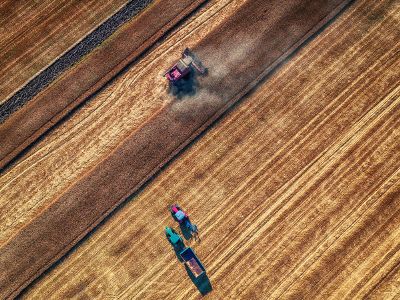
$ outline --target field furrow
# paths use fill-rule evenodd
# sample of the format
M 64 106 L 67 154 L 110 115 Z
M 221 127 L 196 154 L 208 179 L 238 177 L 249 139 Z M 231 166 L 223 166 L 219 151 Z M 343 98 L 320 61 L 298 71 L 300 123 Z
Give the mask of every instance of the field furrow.
M 97 94 L 50 132 L 1 175 L 0 182 L 0 295 L 16 295 L 29 284 L 20 297 L 25 299 L 201 299 L 205 285 L 194 282 L 165 237 L 164 226 L 178 227 L 166 208 L 173 203 L 179 203 L 199 227 L 200 241 L 185 240 L 185 244 L 192 247 L 205 267 L 213 290 L 206 296 L 211 299 L 397 299 L 399 292 L 400 230 L 400 5 L 395 1 L 358 0 L 347 7 L 348 1 L 302 1 L 223 0 L 208 2 L 176 28 L 147 54 L 120 74 Z M 164 70 L 178 58 L 185 47 L 190 47 L 208 68 L 207 76 L 194 76 L 191 93 L 172 93 L 162 77 Z

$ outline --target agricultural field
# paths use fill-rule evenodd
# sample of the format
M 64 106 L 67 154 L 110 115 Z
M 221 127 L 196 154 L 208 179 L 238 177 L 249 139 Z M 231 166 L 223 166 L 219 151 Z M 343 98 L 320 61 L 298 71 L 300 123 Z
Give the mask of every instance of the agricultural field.
M 0 47 L 1 51 L 0 58 L 0 105 L 8 99 L 33 77 L 71 48 L 108 18 L 119 10 L 129 0 L 102 1 L 86 0 L 82 1 L 76 0 L 61 0 L 21 1 L 5 0 L 0 3 Z
M 97 47 L 2 122 L 0 128 L 0 298 L 45 299 L 215 299 L 335 299 L 350 298 L 395 299 L 400 296 L 400 8 L 399 2 L 380 0 L 281 1 L 245 0 L 184 1 L 174 5 L 165 0 L 158 0 L 151 3 Z M 193 248 L 206 270 L 206 276 L 198 281 L 180 261 L 164 233 L 165 225 L 180 229 L 167 209 L 172 203 L 179 203 L 198 227 L 200 239 L 184 239 L 185 245 Z M 182 90 L 169 85 L 163 75 L 188 46 L 208 69 L 204 76 L 193 70 Z M 108 7 L 93 7 L 97 22 L 88 25 L 78 5 L 76 11 L 85 21 L 75 18 L 72 26 L 83 24 L 78 41 L 129 1 L 116 1 Z M 42 8 L 32 5 L 30 22 L 36 22 Z M 51 5 L 60 5 L 60 15 L 73 1 L 47 2 Z M 4 9 L 5 24 L 16 20 Z M 41 53 L 50 46 L 38 46 L 31 48 Z M 21 74 L 31 67 L 19 65 Z M 49 65 L 60 52 L 44 63 Z

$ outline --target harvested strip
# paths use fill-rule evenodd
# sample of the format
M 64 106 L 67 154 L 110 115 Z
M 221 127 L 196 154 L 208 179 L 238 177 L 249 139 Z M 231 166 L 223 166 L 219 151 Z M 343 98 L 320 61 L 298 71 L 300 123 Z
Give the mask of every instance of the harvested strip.
M 200 90 L 196 95 L 172 103 L 164 108 L 139 129 L 126 138 L 113 152 L 63 194 L 39 216 L 8 241 L 0 250 L 0 265 L 4 271 L 0 285 L 0 290 L 3 296 L 15 295 L 24 287 L 64 254 L 128 196 L 137 189 L 161 167 L 225 111 L 231 105 L 242 97 L 279 63 L 285 59 L 305 41 L 338 13 L 349 1 L 342 1 L 288 1 L 282 5 L 280 1 L 267 2 L 260 0 L 248 2 L 239 8 L 238 12 L 193 48 L 210 68 L 209 76 L 199 79 Z M 18 257 L 18 264 L 14 263 Z
M 61 119 L 77 106 L 98 90 L 124 68 L 155 43 L 169 30 L 206 0 L 183 0 L 181 1 L 157 1 L 135 18 L 123 26 L 95 50 L 85 57 L 75 66 L 68 70 L 59 78 L 24 106 L 9 117 L 4 123 L 0 124 L 0 170 L 16 156 L 48 130 Z
M 25 224 L 29 223 L 48 206 L 61 194 L 105 158 L 128 136 L 138 129 L 155 113 L 167 104 L 176 99 L 168 93 L 168 86 L 164 80 L 160 80 L 164 70 L 172 64 L 175 58 L 181 54 L 179 50 L 187 45 L 191 46 L 206 36 L 208 32 L 217 28 L 225 18 L 221 17 L 234 14 L 239 3 L 243 4 L 247 0 L 222 0 L 217 3 L 209 3 L 199 10 L 177 30 L 152 51 L 137 63 L 115 79 L 104 89 L 89 101 L 85 105 L 32 148 L 24 157 L 0 176 L 0 243 L 0 247 L 7 240 L 18 232 Z
M 400 181 L 399 122 L 400 87 L 398 45 L 399 30 L 392 23 L 400 17 L 399 10 L 382 9 L 384 1 L 369 0 L 355 4 L 271 77 L 172 163 L 138 195 L 121 208 L 65 259 L 26 292 L 26 298 L 104 298 L 113 296 L 118 299 L 200 299 L 200 295 L 180 265 L 162 231 L 164 225 L 175 226 L 167 211 L 167 205 L 178 200 L 200 228 L 201 243 L 191 243 L 206 268 L 213 287 L 208 299 L 251 299 L 288 298 L 293 284 L 301 294 L 296 298 L 344 298 L 340 294 L 361 291 L 355 298 L 363 298 L 369 287 L 363 283 L 371 277 L 376 285 L 383 278 L 395 299 L 397 272 L 386 275 L 396 263 L 396 241 L 391 238 L 399 233 L 398 209 Z M 318 285 L 319 294 L 314 294 L 314 285 Z M 371 18 L 380 12 L 383 18 Z
M 0 105 L 4 102 L 31 79 L 78 42 L 128 2 L 128 0 L 105 1 L 87 0 L 65 0 L 25 1 L 5 0 L 0 7 Z

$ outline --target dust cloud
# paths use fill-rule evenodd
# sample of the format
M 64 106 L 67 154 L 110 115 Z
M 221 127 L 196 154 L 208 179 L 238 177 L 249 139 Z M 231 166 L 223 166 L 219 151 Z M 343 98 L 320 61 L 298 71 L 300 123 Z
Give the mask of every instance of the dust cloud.
M 199 51 L 202 57 L 204 57 L 204 62 L 208 68 L 209 72 L 209 76 L 216 80 L 221 80 L 229 74 L 235 72 L 235 68 L 250 58 L 259 45 L 259 39 L 257 35 L 252 35 L 238 34 L 228 43 L 223 43 L 226 45 L 223 49 L 217 46 L 209 46 Z
M 207 74 L 204 78 L 194 72 L 194 78 L 191 82 L 195 92 L 178 94 L 173 105 L 173 110 L 177 113 L 187 115 L 206 110 L 216 110 L 222 106 L 226 101 L 230 99 L 232 92 L 226 91 L 218 92 L 214 85 L 221 81 L 228 80 L 232 81 L 237 84 L 238 81 L 237 72 L 238 67 L 246 65 L 246 60 L 250 60 L 253 53 L 259 45 L 259 39 L 257 35 L 250 36 L 243 34 L 238 34 L 228 43 L 224 42 L 224 48 L 213 45 L 208 45 L 196 51 L 203 64 L 207 69 Z

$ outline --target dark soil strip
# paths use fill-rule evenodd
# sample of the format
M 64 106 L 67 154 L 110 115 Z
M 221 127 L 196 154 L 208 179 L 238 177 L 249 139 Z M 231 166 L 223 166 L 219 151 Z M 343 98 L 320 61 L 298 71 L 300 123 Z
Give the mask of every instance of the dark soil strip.
M 146 182 L 166 163 L 222 115 L 225 111 L 249 92 L 284 60 L 326 24 L 351 1 L 345 0 L 302 0 L 274 1 L 254 0 L 244 5 L 235 15 L 215 31 L 210 33 L 194 50 L 209 68 L 209 76 L 198 79 L 199 87 L 196 94 L 192 96 L 186 96 L 166 107 L 120 144 L 112 153 L 56 200 L 50 207 L 24 228 L 5 245 L 0 250 L 0 298 L 16 296 L 20 291 L 65 254 L 80 240 L 94 228 L 113 210 Z M 239 43 L 244 37 L 253 38 Z M 233 43 L 238 46 L 232 49 Z
M 105 40 L 123 24 L 136 15 L 143 9 L 150 4 L 154 0 L 134 0 L 130 2 L 96 29 L 70 50 L 62 56 L 51 65 L 38 75 L 8 100 L 0 106 L 0 123 L 4 122 L 7 117 L 35 96 L 58 77 L 63 72 L 67 69 L 72 66 Z
M 51 84 L 22 107 L 7 118 L 4 123 L 0 124 L 0 171 L 20 153 L 80 104 L 97 91 L 121 71 L 125 67 L 139 57 L 142 53 L 153 45 L 168 31 L 207 0 L 181 0 L 179 1 L 156 1 L 134 18 L 123 25 L 103 43 L 84 57 L 71 68 L 67 70 Z

